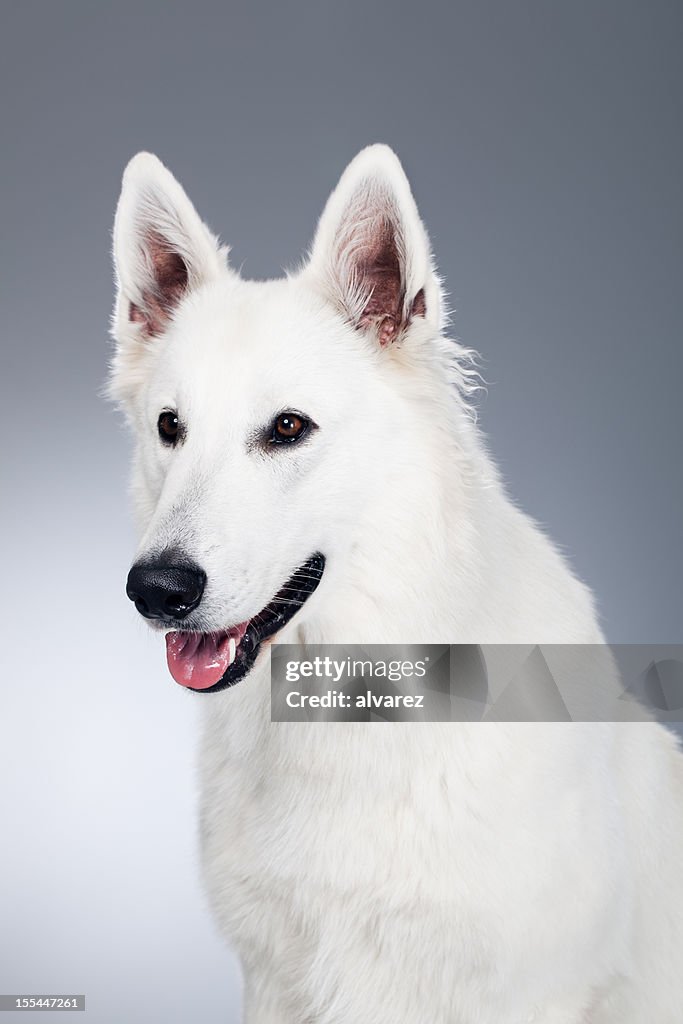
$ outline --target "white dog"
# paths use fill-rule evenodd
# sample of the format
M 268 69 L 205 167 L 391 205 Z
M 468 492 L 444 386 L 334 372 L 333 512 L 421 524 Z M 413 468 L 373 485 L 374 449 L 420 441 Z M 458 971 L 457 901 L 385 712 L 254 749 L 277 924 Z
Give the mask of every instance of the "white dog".
M 170 172 L 152 155 L 138 154 L 126 169 L 114 230 L 117 294 L 112 392 L 125 408 L 137 435 L 133 485 L 143 537 L 127 588 L 139 611 L 166 633 L 168 665 L 175 680 L 204 695 L 202 844 L 206 879 L 218 920 L 242 958 L 248 1024 L 679 1024 L 683 1018 L 683 761 L 670 734 L 656 724 L 277 724 L 270 721 L 269 652 L 271 638 L 309 643 L 602 643 L 591 596 L 539 528 L 509 501 L 465 402 L 473 381 L 469 352 L 443 337 L 445 314 L 429 243 L 401 165 L 389 148 L 374 145 L 357 155 L 330 197 L 305 266 L 280 281 L 242 280 Z

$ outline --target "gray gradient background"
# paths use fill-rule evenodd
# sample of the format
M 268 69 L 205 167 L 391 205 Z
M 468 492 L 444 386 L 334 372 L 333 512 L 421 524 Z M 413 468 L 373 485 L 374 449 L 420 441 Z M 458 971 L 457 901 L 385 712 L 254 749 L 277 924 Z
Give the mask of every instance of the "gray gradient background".
M 675 2 L 469 3 L 177 3 L 7 2 L 2 3 L 2 272 L 3 662 L 0 720 L 0 991 L 86 991 L 90 1010 L 73 1021 L 225 1024 L 238 1019 L 239 973 L 206 914 L 196 872 L 194 750 L 196 705 L 167 675 L 162 649 L 137 620 L 122 590 L 133 544 L 126 494 L 128 442 L 117 415 L 98 397 L 108 356 L 107 325 L 112 295 L 109 236 L 122 167 L 137 149 L 153 149 L 169 164 L 248 276 L 271 276 L 300 257 L 328 192 L 352 154 L 370 141 L 385 140 L 399 152 L 411 179 L 456 308 L 456 335 L 482 352 L 490 390 L 480 404 L 481 420 L 515 496 L 549 528 L 598 594 L 608 636 L 613 642 L 681 640 L 681 374 L 681 5 Z

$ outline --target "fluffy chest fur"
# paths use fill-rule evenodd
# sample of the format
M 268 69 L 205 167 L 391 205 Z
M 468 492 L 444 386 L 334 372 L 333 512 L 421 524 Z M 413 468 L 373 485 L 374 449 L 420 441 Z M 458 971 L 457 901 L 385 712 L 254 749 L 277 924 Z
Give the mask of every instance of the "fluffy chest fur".
M 560 992 L 587 1006 L 593 989 L 628 962 L 627 941 L 634 909 L 615 777 L 612 728 L 551 726 L 487 726 L 271 725 L 263 728 L 262 717 L 267 715 L 267 679 L 258 679 L 249 695 L 206 723 L 202 755 L 202 839 L 206 881 L 217 917 L 237 946 L 247 967 L 272 994 L 283 1020 L 380 1021 L 524 1020 L 529 1007 L 552 1005 Z

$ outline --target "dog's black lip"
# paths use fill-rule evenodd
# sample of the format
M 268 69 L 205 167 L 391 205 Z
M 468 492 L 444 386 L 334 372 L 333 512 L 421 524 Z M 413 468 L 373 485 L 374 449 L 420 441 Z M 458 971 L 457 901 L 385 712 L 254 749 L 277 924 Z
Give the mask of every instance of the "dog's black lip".
M 236 659 L 214 686 L 203 689 L 186 687 L 196 693 L 209 694 L 216 693 L 235 685 L 249 673 L 255 662 L 262 643 L 272 637 L 288 624 L 318 587 L 324 571 L 326 559 L 322 553 L 317 552 L 298 568 L 280 589 L 266 607 L 251 619 L 237 650 Z

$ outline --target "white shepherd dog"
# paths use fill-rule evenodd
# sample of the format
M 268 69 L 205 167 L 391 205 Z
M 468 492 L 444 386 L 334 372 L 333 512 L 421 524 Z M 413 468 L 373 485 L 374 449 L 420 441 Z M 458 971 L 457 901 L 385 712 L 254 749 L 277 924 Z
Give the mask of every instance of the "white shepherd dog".
M 466 405 L 473 379 L 468 351 L 444 338 L 443 299 L 427 236 L 401 165 L 391 150 L 378 144 L 356 156 L 327 202 L 307 263 L 281 280 L 254 282 L 241 279 L 171 173 L 152 155 L 140 153 L 127 165 L 113 233 L 118 290 L 113 330 L 117 345 L 111 386 L 136 431 L 134 490 L 141 529 L 140 548 L 128 580 L 128 596 L 166 639 L 168 666 L 176 681 L 203 695 L 202 844 L 205 878 L 217 919 L 242 959 L 248 1024 L 679 1024 L 683 1019 L 683 760 L 671 735 L 657 724 L 319 724 L 270 722 L 269 644 L 272 638 L 308 643 L 602 644 L 591 595 L 540 529 L 507 496 Z

